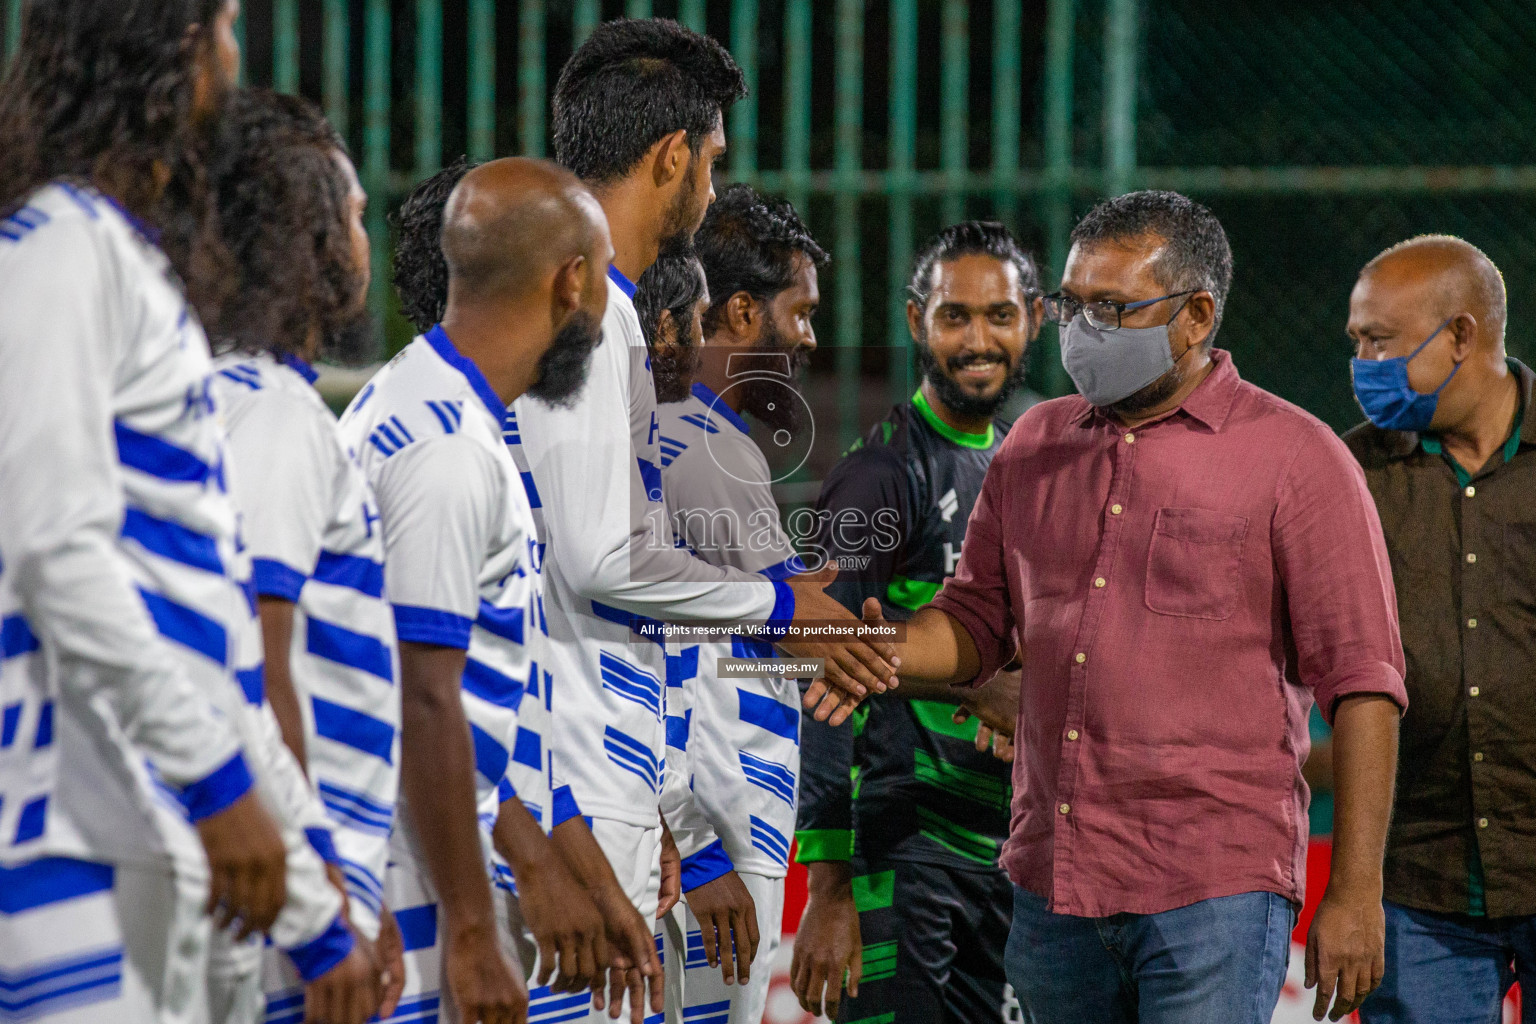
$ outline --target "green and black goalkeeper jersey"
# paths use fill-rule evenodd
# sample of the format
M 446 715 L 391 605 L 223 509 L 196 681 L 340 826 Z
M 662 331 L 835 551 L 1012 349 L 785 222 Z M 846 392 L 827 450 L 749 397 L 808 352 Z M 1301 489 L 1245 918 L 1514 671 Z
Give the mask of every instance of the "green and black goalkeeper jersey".
M 803 862 L 849 859 L 855 852 L 864 864 L 903 860 L 974 870 L 995 868 L 1009 828 L 1010 765 L 974 748 L 976 724 L 954 725 L 954 705 L 883 697 L 868 700 L 843 727 L 834 728 L 804 715 L 797 859 Z M 920 392 L 858 440 L 830 472 L 818 501 L 820 549 L 840 564 L 840 576 L 828 591 L 857 615 L 866 597 L 878 596 L 888 620 L 904 619 L 932 599 L 958 562 L 967 521 L 1008 425 L 998 420 L 984 435 L 962 433 L 940 421 Z

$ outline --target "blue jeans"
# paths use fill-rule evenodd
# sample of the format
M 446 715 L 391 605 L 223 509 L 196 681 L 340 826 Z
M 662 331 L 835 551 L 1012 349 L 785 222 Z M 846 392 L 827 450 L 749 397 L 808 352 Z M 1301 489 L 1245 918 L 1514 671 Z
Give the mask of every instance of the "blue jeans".
M 1386 968 L 1382 984 L 1364 1003 L 1359 1014 L 1365 1024 L 1499 1024 L 1503 999 L 1516 979 L 1522 984 L 1522 1017 L 1525 1024 L 1536 1024 L 1536 916 L 1490 919 L 1422 911 L 1387 902 L 1386 910 Z
M 1254 892 L 1206 900 L 1150 916 L 1124 913 L 1101 918 L 1076 917 L 1048 912 L 1045 899 L 1016 886 L 1013 923 L 1005 955 L 1005 970 L 1029 1024 L 1134 1024 L 1270 1024 L 1289 962 L 1290 934 L 1295 922 L 1295 907 L 1278 893 Z

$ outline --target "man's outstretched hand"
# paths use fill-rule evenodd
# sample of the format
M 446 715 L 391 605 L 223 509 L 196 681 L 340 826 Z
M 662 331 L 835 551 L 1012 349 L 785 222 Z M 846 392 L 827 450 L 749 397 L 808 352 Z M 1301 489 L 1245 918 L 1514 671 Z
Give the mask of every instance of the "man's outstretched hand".
M 781 648 L 797 658 L 826 658 L 826 676 L 813 681 L 802 700 L 818 721 L 828 721 L 835 726 L 841 725 L 870 692 L 884 692 L 898 685 L 897 671 L 901 665 L 893 644 L 881 641 L 836 641 L 781 643 Z M 820 618 L 824 621 L 855 621 L 842 606 L 824 593 L 825 587 L 835 580 L 838 571 L 835 565 L 830 564 L 816 573 L 792 578 L 791 583 L 809 581 L 805 585 L 813 588 L 807 603 L 801 603 L 801 590 L 796 591 L 797 622 Z M 885 625 L 878 599 L 870 598 L 865 601 L 862 621 L 868 625 Z M 829 605 L 837 613 L 822 615 L 820 610 Z
M 813 680 L 803 698 L 803 707 L 814 712 L 816 721 L 829 721 L 834 726 L 841 726 L 861 701 L 863 696 L 853 697 L 833 684 L 831 677 L 832 662 L 828 662 L 828 677 Z M 864 604 L 862 621 L 870 626 L 886 624 L 878 598 L 867 598 Z M 893 673 L 899 668 L 901 662 L 894 652 L 894 645 L 882 642 L 875 645 L 887 660 Z M 878 691 L 883 692 L 898 685 L 899 681 L 893 674 Z M 836 566 L 829 566 L 823 573 L 830 571 L 831 575 L 826 582 L 836 577 Z
M 840 725 L 869 693 L 883 692 L 898 685 L 896 672 L 900 662 L 891 643 L 863 639 L 841 640 L 812 640 L 786 639 L 777 645 L 794 658 L 825 658 L 825 677 L 814 682 L 806 697 L 805 706 L 810 709 L 825 705 L 815 713 L 819 721 L 830 717 L 833 725 Z M 839 573 L 836 565 L 830 563 L 816 572 L 792 577 L 787 580 L 795 595 L 795 623 L 858 622 L 838 601 L 824 593 Z M 830 688 L 837 699 L 829 703 L 821 700 Z M 878 616 L 872 621 L 866 613 L 864 622 L 882 622 Z

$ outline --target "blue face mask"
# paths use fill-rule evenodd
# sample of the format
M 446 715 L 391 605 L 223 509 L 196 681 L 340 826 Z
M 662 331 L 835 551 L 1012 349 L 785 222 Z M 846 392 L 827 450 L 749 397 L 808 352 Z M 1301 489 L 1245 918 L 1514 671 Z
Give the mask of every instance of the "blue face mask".
M 1353 388 L 1359 404 L 1370 422 L 1382 429 L 1421 433 L 1429 429 L 1441 394 L 1461 366 L 1459 362 L 1436 390 L 1428 394 L 1416 392 L 1409 383 L 1408 364 L 1452 321 L 1448 319 L 1408 356 L 1381 360 L 1351 359 Z

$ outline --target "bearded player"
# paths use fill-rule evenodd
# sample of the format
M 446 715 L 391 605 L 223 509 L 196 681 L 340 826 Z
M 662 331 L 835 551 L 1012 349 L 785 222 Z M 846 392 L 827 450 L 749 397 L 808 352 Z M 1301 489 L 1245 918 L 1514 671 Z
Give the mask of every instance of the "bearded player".
M 794 380 L 817 343 L 811 322 L 819 302 L 818 269 L 829 261 L 791 206 L 740 184 L 729 187 L 711 207 L 694 241 L 708 288 L 702 291 L 702 347 L 687 345 L 695 330 L 688 310 L 657 310 L 654 326 L 643 316 L 657 366 L 697 363 L 691 388 L 660 406 L 662 481 L 668 514 L 679 540 L 705 560 L 777 579 L 805 570 L 780 524 L 768 462 L 759 446 L 790 435 L 803 418 Z M 774 658 L 773 645 L 737 635 L 725 640 L 687 645 L 669 660 L 668 738 L 672 758 L 682 756 L 693 795 L 718 840 L 683 875 L 684 900 L 667 921 L 669 976 L 668 1020 L 679 1022 L 697 1018 L 751 1024 L 761 1020 L 782 926 L 784 881 L 794 823 L 799 754 L 799 692 L 794 680 L 781 677 L 721 678 L 720 658 Z M 730 918 L 726 887 L 745 887 L 753 914 L 744 920 Z M 636 302 L 650 308 L 644 278 Z M 758 439 L 744 414 L 760 424 Z
M 710 171 L 725 149 L 721 111 L 742 93 L 741 73 L 723 47 L 672 22 L 623 20 L 600 25 L 564 67 L 556 91 L 553 122 L 556 156 L 591 188 L 612 227 L 615 248 L 603 334 L 587 386 L 573 404 L 559 409 L 524 399 L 515 403 L 506 434 L 524 475 L 545 554 L 546 600 L 554 671 L 564 686 L 555 706 L 554 747 L 594 833 L 635 907 L 652 918 L 661 904 L 661 791 L 665 782 L 664 657 L 657 620 L 699 620 L 729 625 L 754 620 L 786 627 L 792 618 L 849 619 L 848 612 L 822 592 L 827 579 L 809 576 L 786 582 L 713 566 L 678 549 L 655 521 L 661 490 L 654 384 L 632 298 L 636 281 L 668 241 L 694 233 L 713 194 Z M 893 674 L 882 652 L 863 643 L 815 644 L 798 641 L 785 645 L 799 655 L 827 657 L 829 677 L 853 704 L 865 693 L 886 687 Z M 659 978 L 650 1005 L 662 1009 Z M 420 309 L 420 295 L 405 302 Z
M 196 171 L 239 64 L 232 29 L 238 5 L 218 0 L 119 4 L 64 0 L 26 8 L 19 51 L 0 89 L 0 340 L 11 387 L 0 405 L 0 488 L 8 497 L 0 524 L 4 624 L 0 679 L 6 722 L 0 760 L 0 971 L 24 993 L 28 1017 L 170 1021 L 207 1018 L 208 906 L 241 936 L 272 927 L 285 900 L 285 843 L 255 792 L 254 763 L 228 708 L 236 696 L 231 639 L 249 614 L 236 577 L 235 515 L 224 486 L 222 440 L 207 393 L 208 344 L 188 298 L 216 303 L 220 246 L 208 228 L 206 192 Z
M 956 724 L 955 705 L 880 698 L 860 709 L 849 726 L 833 729 L 806 716 L 797 859 L 809 866 L 810 899 L 796 936 L 793 983 L 805 1007 L 843 1021 L 880 1017 L 898 1022 L 995 1021 L 1002 1016 L 1005 991 L 1002 957 L 1011 921 L 1012 889 L 997 860 L 1009 826 L 1010 765 L 977 748 L 978 723 Z M 817 505 L 823 527 L 816 554 L 850 566 L 831 590 L 852 609 L 877 596 L 890 620 L 904 619 L 931 599 L 957 562 L 971 509 L 1008 425 L 996 414 L 1023 383 L 1025 349 L 1041 324 L 1038 271 L 1001 223 L 967 222 L 945 229 L 918 254 L 909 288 L 908 321 L 923 377 L 918 391 L 858 441 L 829 474 Z

